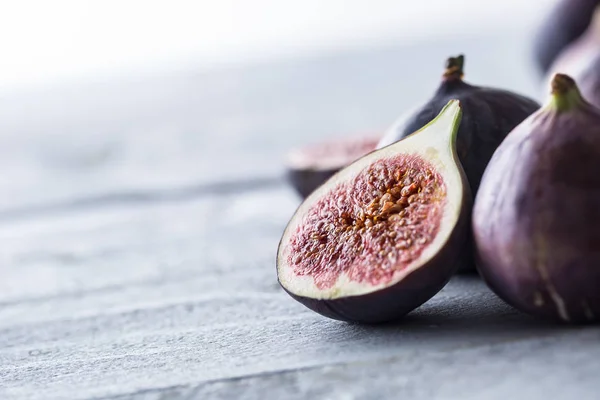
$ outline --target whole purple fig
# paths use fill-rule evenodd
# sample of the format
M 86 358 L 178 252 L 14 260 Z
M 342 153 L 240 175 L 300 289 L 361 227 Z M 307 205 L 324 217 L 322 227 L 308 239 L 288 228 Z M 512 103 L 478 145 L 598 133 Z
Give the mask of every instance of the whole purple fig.
M 525 96 L 507 90 L 470 84 L 463 80 L 465 55 L 447 58 L 440 84 L 429 100 L 411 113 L 396 122 L 385 134 L 378 144 L 378 149 L 407 137 L 435 118 L 435 117 L 451 99 L 458 99 L 464 112 L 457 139 L 457 150 L 473 194 L 477 192 L 481 177 L 493 153 L 509 132 L 541 106 L 536 101 Z
M 576 81 L 580 91 L 586 100 L 597 107 L 600 107 L 600 7 L 598 7 L 594 13 L 590 24 L 585 32 L 576 40 L 561 51 L 549 69 L 544 80 L 543 87 L 544 92 L 551 81 L 556 73 L 566 74 L 572 77 Z
M 543 74 L 547 74 L 552 64 L 563 50 L 580 38 L 591 23 L 594 10 L 600 5 L 600 0 L 556 0 L 549 13 L 544 16 L 540 25 L 536 27 L 535 33 L 532 45 L 533 56 L 533 60 L 538 70 Z
M 557 73 L 551 82 L 552 94 L 546 105 L 524 121 L 511 132 L 494 154 L 483 176 L 474 207 L 472 220 L 479 272 L 491 289 L 508 303 L 526 313 L 573 323 L 600 321 L 600 172 L 600 110 L 582 98 L 575 81 L 567 75 Z

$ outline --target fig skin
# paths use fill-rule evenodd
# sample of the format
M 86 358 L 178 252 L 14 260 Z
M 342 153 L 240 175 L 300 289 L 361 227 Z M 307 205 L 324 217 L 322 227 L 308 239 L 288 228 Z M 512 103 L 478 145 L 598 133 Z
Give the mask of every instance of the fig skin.
M 597 107 L 600 107 L 600 7 L 597 7 L 589 27 L 578 39 L 574 41 L 561 52 L 552 65 L 549 72 L 546 77 L 544 87 L 548 86 L 556 73 L 566 74 L 572 77 L 577 83 L 582 95 L 588 102 Z
M 463 195 L 465 200 L 460 211 L 460 217 L 455 229 L 439 252 L 425 265 L 418 268 L 397 283 L 384 289 L 366 294 L 335 299 L 315 299 L 296 295 L 290 292 L 281 285 L 284 290 L 293 298 L 308 308 L 328 318 L 348 322 L 368 324 L 377 324 L 399 320 L 434 296 L 447 284 L 451 277 L 461 265 L 461 254 L 465 254 L 472 206 L 472 197 L 465 179 Z
M 468 235 L 470 225 L 473 202 L 473 197 L 461 164 L 455 151 L 453 150 L 453 161 L 462 187 L 460 208 L 458 212 L 458 217 L 452 231 L 433 257 L 423 264 L 408 273 L 399 281 L 385 288 L 364 294 L 347 296 L 331 299 L 318 299 L 296 294 L 286 288 L 278 272 L 278 281 L 283 290 L 300 303 L 319 314 L 329 318 L 347 322 L 369 324 L 376 324 L 399 320 L 434 296 L 443 288 L 458 269 L 469 244 Z M 344 171 L 342 170 L 322 185 L 336 185 Z M 453 148 L 455 149 L 456 136 L 459 121 L 455 120 L 452 138 Z M 277 266 L 282 263 L 279 250 L 284 245 L 282 236 L 278 246 Z M 450 101 L 447 107 L 454 103 L 459 105 L 459 101 Z M 301 211 L 299 207 L 292 219 Z M 463 114 L 459 111 L 457 119 Z M 427 160 L 424 154 L 419 155 Z M 444 171 L 438 171 L 444 176 Z M 373 156 L 374 152 L 367 156 Z M 428 125 L 436 121 L 431 121 Z
M 600 111 L 582 98 L 573 79 L 566 75 L 557 73 L 552 83 L 552 97 L 548 104 L 513 130 L 495 153 L 484 175 L 480 189 L 475 199 L 472 222 L 477 254 L 477 267 L 484 280 L 497 295 L 515 308 L 535 316 L 570 323 L 600 322 L 600 191 Z
M 379 148 L 403 139 L 431 121 L 452 98 L 460 101 L 463 114 L 457 138 L 457 152 L 465 172 L 473 194 L 476 194 L 482 175 L 493 153 L 511 130 L 534 112 L 540 108 L 540 104 L 532 99 L 506 90 L 472 85 L 467 83 L 463 79 L 464 55 L 447 58 L 446 69 L 442 77 L 442 81 L 432 98 L 405 120 L 400 122 L 389 130 L 378 144 Z
M 532 48 L 533 52 L 533 60 L 539 72 L 543 75 L 547 74 L 560 53 L 581 36 L 591 23 L 593 11 L 600 4 L 600 0 L 559 0 L 545 17 L 542 22 L 538 27 L 534 36 Z M 566 71 L 556 71 L 559 72 L 568 72 Z
M 310 159 L 309 165 L 297 165 L 290 160 L 287 160 L 285 170 L 285 178 L 288 182 L 295 190 L 298 195 L 303 199 L 307 197 L 316 189 L 341 169 L 362 156 L 375 149 L 379 140 L 381 135 L 366 135 L 366 136 L 337 140 L 338 147 L 337 151 L 344 152 L 347 147 L 348 151 L 343 158 L 343 162 L 340 158 L 340 154 L 336 154 L 338 160 L 332 164 L 326 155 L 314 156 L 312 157 L 308 154 L 303 156 Z M 306 151 L 310 148 L 330 146 L 337 142 L 321 142 L 303 149 L 295 149 L 298 151 Z M 360 145 L 361 149 L 351 149 L 351 147 Z M 321 160 L 320 157 L 325 157 L 325 160 Z
M 589 103 L 596 107 L 600 107 L 600 52 L 599 50 L 587 67 L 576 76 L 576 80 L 579 84 L 581 93 Z

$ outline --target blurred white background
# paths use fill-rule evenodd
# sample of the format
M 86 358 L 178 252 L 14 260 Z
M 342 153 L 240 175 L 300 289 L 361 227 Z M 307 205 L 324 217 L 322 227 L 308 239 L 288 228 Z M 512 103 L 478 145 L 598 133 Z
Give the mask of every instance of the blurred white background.
M 466 78 L 470 83 L 505 88 L 542 99 L 547 91 L 532 67 L 531 41 L 535 29 L 556 0 L 418 0 L 162 0 L 0 0 L 0 170 L 12 172 L 0 175 L 0 212 L 81 198 L 100 198 L 112 194 L 175 189 L 245 179 L 279 179 L 283 155 L 292 147 L 324 139 L 383 130 L 404 113 L 426 99 L 437 87 L 446 57 L 462 52 L 467 57 Z
M 29 86 L 103 76 L 152 73 L 189 68 L 210 68 L 243 62 L 302 55 L 333 48 L 371 45 L 389 41 L 415 41 L 438 36 L 509 30 L 525 31 L 533 28 L 553 0 L 524 1 L 520 0 L 487 1 L 477 0 L 422 0 L 418 1 L 396 0 L 305 0 L 301 1 L 271 0 L 156 1 L 146 0 L 105 0 L 93 1 L 71 0 L 2 0 L 0 8 L 0 90 L 9 91 Z

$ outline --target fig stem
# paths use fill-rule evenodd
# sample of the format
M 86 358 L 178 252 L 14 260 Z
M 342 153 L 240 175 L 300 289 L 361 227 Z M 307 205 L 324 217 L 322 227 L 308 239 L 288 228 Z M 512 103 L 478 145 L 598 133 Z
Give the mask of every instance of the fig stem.
M 584 101 L 574 79 L 565 74 L 557 73 L 554 76 L 551 82 L 551 90 L 550 107 L 560 112 L 568 111 L 578 106 Z
M 464 75 L 464 55 L 461 54 L 455 57 L 449 57 L 446 61 L 445 70 L 443 76 L 444 79 L 462 79 Z

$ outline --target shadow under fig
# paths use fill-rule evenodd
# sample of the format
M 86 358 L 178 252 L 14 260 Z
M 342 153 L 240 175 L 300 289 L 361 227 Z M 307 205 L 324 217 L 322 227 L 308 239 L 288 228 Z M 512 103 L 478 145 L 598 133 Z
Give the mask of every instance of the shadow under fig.
M 358 338 L 363 336 L 373 343 L 373 338 L 379 338 L 382 344 L 388 346 L 396 342 L 400 345 L 414 343 L 454 342 L 458 343 L 492 343 L 497 341 L 523 339 L 541 337 L 585 329 L 592 329 L 595 325 L 581 326 L 573 326 L 536 318 L 523 313 L 508 305 L 494 294 L 477 275 L 461 275 L 456 277 L 437 295 L 399 321 L 381 324 L 370 324 L 339 323 L 339 328 L 344 330 L 344 334 Z

